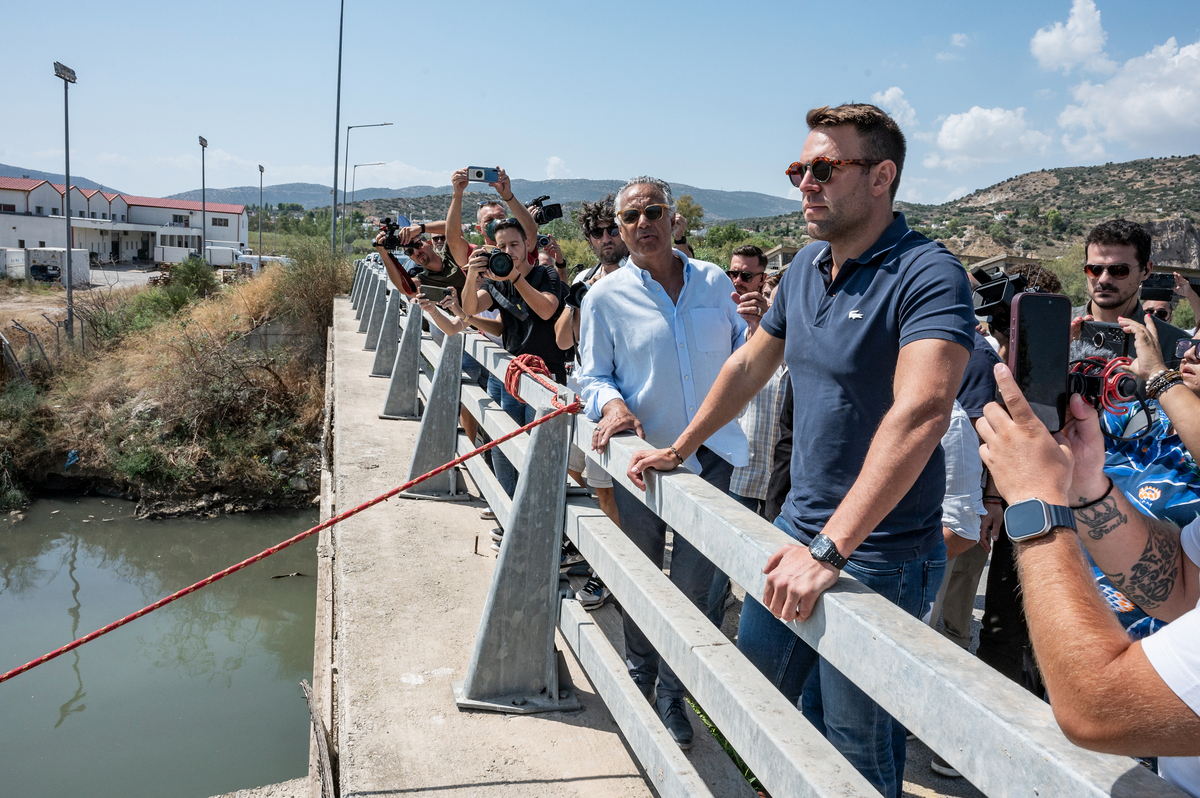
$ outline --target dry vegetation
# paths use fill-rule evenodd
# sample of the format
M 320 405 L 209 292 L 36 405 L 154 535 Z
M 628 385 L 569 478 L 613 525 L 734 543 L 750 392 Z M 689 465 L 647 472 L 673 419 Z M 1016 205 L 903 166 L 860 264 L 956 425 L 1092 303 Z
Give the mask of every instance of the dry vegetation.
M 334 294 L 349 290 L 349 265 L 316 247 L 298 247 L 292 267 L 273 267 L 254 280 L 225 287 L 202 300 L 195 288 L 95 290 L 79 296 L 76 313 L 92 347 L 84 356 L 66 349 L 51 371 L 43 363 L 31 370 L 32 385 L 10 378 L 0 394 L 0 502 L 5 500 L 6 475 L 33 487 L 80 489 L 95 485 L 142 499 L 188 499 L 215 491 L 241 501 L 270 496 L 275 504 L 303 491 L 297 476 L 315 486 L 314 463 L 323 407 L 325 335 Z M 76 466 L 64 467 L 72 452 L 79 458 Z M 287 452 L 282 463 L 273 454 Z

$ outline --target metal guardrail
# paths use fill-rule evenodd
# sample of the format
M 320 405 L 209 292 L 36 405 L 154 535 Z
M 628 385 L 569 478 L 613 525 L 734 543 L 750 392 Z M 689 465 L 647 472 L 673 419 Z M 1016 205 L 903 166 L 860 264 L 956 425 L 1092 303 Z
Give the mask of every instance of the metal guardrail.
M 1131 759 L 1086 751 L 1070 743 L 1059 729 L 1048 706 L 849 576 L 844 576 L 823 596 L 810 620 L 790 628 L 986 794 L 997 796 L 1183 796 Z M 874 791 L 811 725 L 595 507 L 568 500 L 564 530 L 767 788 L 775 795 L 874 795 Z M 648 473 L 645 494 L 629 482 L 624 471 L 633 453 L 650 446 L 629 433 L 613 437 L 606 453 L 593 458 L 673 528 L 688 530 L 687 539 L 752 596 L 760 596 L 766 582 L 761 570 L 770 554 L 793 539 L 683 468 L 669 474 Z M 669 795 L 706 795 L 689 768 L 679 770 L 678 752 L 636 690 L 610 644 L 601 645 L 572 600 L 564 600 L 558 625 L 611 710 L 647 772 L 666 774 L 656 788 Z M 494 439 L 518 426 L 474 384 L 463 384 L 460 401 Z M 484 464 L 472 459 L 467 468 L 504 527 L 510 524 L 512 504 Z M 502 380 L 510 355 L 481 336 L 467 332 L 463 349 Z M 382 290 L 364 290 L 381 272 L 363 264 L 355 281 L 358 306 L 385 302 Z M 529 377 L 521 378 L 521 397 L 538 408 L 550 405 L 551 392 Z M 524 434 L 500 446 L 513 463 L 525 463 L 530 443 Z M 594 425 L 578 414 L 570 438 L 587 452 Z M 420 343 L 421 358 L 432 369 L 442 349 L 428 337 Z M 420 398 L 429 398 L 433 381 L 424 374 L 412 374 Z M 460 435 L 458 447 L 461 453 L 473 446 Z

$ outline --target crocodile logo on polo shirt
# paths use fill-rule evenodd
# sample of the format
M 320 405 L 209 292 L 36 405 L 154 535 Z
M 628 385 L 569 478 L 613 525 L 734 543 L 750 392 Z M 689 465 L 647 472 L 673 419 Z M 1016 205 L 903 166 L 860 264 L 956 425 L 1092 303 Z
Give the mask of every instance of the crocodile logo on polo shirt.
M 863 314 L 858 310 L 851 310 L 848 315 L 848 318 L 852 320 L 860 320 L 864 318 Z

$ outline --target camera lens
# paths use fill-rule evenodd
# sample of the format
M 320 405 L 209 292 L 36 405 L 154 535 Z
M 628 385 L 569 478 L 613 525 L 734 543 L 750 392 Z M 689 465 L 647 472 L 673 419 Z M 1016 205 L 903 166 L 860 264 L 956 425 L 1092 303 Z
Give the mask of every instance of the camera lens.
M 488 264 L 488 268 L 492 273 L 498 277 L 505 277 L 511 272 L 514 266 L 512 258 L 506 253 L 500 250 L 494 250 L 489 254 Z
M 1093 345 L 1099 348 L 1103 348 L 1105 344 L 1105 336 L 1103 332 L 1096 332 L 1093 338 Z
M 566 303 L 571 307 L 576 308 L 580 308 L 584 297 L 588 292 L 590 288 L 589 284 L 585 282 L 573 283 L 566 299 Z

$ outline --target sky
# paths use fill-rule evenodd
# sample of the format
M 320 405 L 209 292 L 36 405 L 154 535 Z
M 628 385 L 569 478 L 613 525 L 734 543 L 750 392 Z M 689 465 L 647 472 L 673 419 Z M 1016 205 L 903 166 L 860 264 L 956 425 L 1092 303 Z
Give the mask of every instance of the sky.
M 618 179 L 645 174 L 700 187 L 798 197 L 783 171 L 801 152 L 808 108 L 845 102 L 875 102 L 896 117 L 910 142 L 898 199 L 937 204 L 1030 170 L 1200 152 L 1200 4 L 1193 0 L 1014 0 L 1004 3 L 789 2 L 591 4 L 448 1 L 422 4 L 348 1 L 345 6 L 339 169 L 345 161 L 345 126 L 392 122 L 393 126 L 357 129 L 350 134 L 349 164 L 363 170 L 363 186 L 446 185 L 453 170 L 470 165 L 502 165 L 512 177 Z M 267 183 L 333 183 L 339 6 L 335 0 L 212 0 L 196 6 L 170 6 L 142 1 L 65 2 L 6 3 L 0 15 L 6 34 L 0 77 L 0 162 L 43 171 L 63 171 L 63 90 L 52 63 L 60 60 L 79 75 L 70 92 L 71 172 L 133 194 L 163 196 L 200 187 L 200 136 L 207 137 L 207 186 L 253 186 L 262 163 Z

